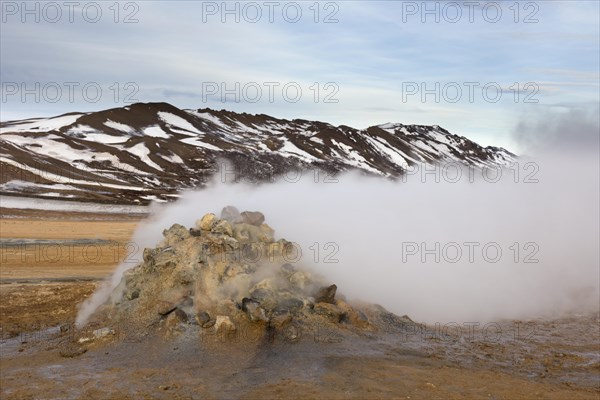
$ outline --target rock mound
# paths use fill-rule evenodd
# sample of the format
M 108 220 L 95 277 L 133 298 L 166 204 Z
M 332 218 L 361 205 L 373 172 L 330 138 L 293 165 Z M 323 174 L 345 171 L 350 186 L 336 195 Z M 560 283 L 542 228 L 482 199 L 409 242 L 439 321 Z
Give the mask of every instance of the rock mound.
M 235 207 L 226 206 L 219 217 L 211 213 L 205 215 L 191 228 L 176 224 L 163 231 L 164 239 L 156 248 L 144 250 L 142 262 L 124 273 L 120 283 L 113 292 L 110 301 L 96 314 L 96 323 L 100 318 L 104 323 L 172 334 L 190 330 L 234 331 L 251 327 L 266 335 L 285 329 L 290 324 L 297 326 L 327 326 L 331 328 L 373 332 L 388 313 L 380 307 L 367 307 L 361 310 L 350 305 L 337 292 L 337 286 L 295 263 L 298 249 L 296 245 L 284 239 L 275 240 L 273 229 L 265 223 L 265 215 L 256 211 L 239 212 Z

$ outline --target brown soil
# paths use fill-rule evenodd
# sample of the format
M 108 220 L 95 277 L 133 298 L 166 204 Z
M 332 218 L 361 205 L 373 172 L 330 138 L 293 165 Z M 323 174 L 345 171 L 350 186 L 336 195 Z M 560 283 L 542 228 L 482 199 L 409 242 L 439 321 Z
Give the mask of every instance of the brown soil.
M 336 340 L 321 340 L 328 336 L 304 335 L 300 341 L 291 343 L 279 338 L 270 343 L 243 340 L 211 342 L 199 336 L 200 328 L 196 327 L 170 339 L 140 336 L 138 341 L 126 342 L 116 335 L 90 343 L 73 342 L 71 336 L 56 329 L 40 332 L 40 328 L 74 323 L 78 304 L 91 294 L 99 281 L 75 281 L 80 274 L 88 278 L 104 275 L 112 268 L 108 265 L 86 265 L 80 260 L 78 266 L 57 263 L 45 265 L 46 277 L 33 275 L 13 262 L 0 268 L 1 277 L 10 276 L 33 283 L 4 283 L 0 285 L 0 398 L 5 399 L 268 399 L 320 398 L 325 399 L 600 399 L 600 345 L 599 320 L 597 315 L 573 316 L 552 321 L 500 321 L 503 332 L 510 332 L 517 325 L 523 328 L 523 336 L 516 338 L 512 333 L 493 340 L 481 336 L 479 331 L 471 341 L 437 337 L 428 331 L 406 335 L 388 334 L 366 335 L 344 334 Z M 41 221 L 35 218 L 1 220 L 1 238 L 58 239 L 104 239 L 125 243 L 135 227 L 135 221 L 85 221 L 78 219 Z M 55 282 L 40 279 L 58 276 Z
M 89 346 L 87 352 L 71 352 L 68 359 L 64 357 L 65 342 L 50 337 L 26 343 L 5 341 L 0 378 L 3 399 L 53 398 L 104 399 L 390 399 L 598 399 L 600 388 L 582 386 L 576 382 L 562 383 L 534 376 L 525 376 L 498 368 L 494 358 L 479 366 L 465 366 L 464 361 L 449 361 L 441 348 L 432 348 L 426 343 L 407 343 L 388 338 L 384 339 L 343 336 L 340 341 L 330 342 L 313 341 L 311 337 L 296 343 L 288 343 L 278 340 L 271 344 L 243 342 L 211 344 L 192 336 L 184 336 L 171 340 L 149 338 L 138 341 L 103 343 Z M 569 375 L 571 371 L 565 368 L 563 375 Z
M 64 220 L 87 221 L 91 220 L 96 221 L 138 221 L 146 216 L 142 214 L 108 213 L 101 213 L 79 212 L 67 211 L 22 209 L 12 208 L 0 207 L 0 219 L 12 219 L 19 218 L 49 220 Z
M 60 239 L 103 239 L 119 241 L 127 241 L 131 236 L 139 220 L 127 221 L 98 221 L 78 220 L 46 219 L 42 220 L 30 218 L 11 219 L 3 217 L 0 221 L 0 237 L 5 238 Z
M 106 220 L 95 221 L 81 220 L 77 213 L 68 219 L 0 218 L 0 239 L 41 239 L 47 242 L 28 244 L 21 244 L 10 246 L 4 243 L 0 248 L 0 259 L 2 263 L 0 270 L 0 282 L 9 282 L 46 279 L 55 280 L 86 279 L 101 279 L 107 277 L 121 261 L 139 251 L 135 243 L 129 241 L 139 220 L 116 221 Z M 92 242 L 78 243 L 81 239 L 92 240 Z
M 67 323 L 72 323 L 75 319 L 77 312 L 77 305 L 83 301 L 87 296 L 91 295 L 97 286 L 97 282 L 62 282 L 60 283 L 13 284 L 0 285 L 0 336 L 6 338 L 25 333 L 37 331 Z

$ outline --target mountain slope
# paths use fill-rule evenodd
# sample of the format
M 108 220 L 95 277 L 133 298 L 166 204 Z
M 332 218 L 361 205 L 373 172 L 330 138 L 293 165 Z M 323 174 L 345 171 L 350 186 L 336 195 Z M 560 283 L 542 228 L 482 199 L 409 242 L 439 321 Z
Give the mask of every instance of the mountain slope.
M 294 169 L 317 169 L 331 172 L 358 169 L 367 173 L 396 178 L 412 165 L 455 162 L 480 168 L 510 165 L 516 157 L 502 148 L 481 146 L 463 137 L 452 134 L 437 126 L 384 124 L 361 130 L 342 125 L 338 127 L 322 122 L 302 120 L 283 120 L 261 114 L 255 115 L 206 109 L 182 110 L 166 103 L 138 103 L 130 106 L 89 113 L 70 113 L 58 117 L 5 122 L 0 125 L 0 193 L 40 197 L 59 197 L 102 202 L 144 204 L 151 200 L 166 200 L 174 198 L 181 189 L 202 187 L 218 169 L 218 159 L 229 159 L 238 178 L 251 181 L 264 180 Z

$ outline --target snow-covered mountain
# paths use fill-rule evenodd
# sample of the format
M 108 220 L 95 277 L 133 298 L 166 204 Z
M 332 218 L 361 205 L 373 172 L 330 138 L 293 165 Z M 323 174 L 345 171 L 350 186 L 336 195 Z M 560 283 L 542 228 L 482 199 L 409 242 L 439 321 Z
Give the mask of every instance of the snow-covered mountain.
M 166 103 L 138 103 L 130 106 L 89 113 L 69 113 L 58 117 L 4 122 L 0 126 L 0 194 L 48 198 L 58 197 L 111 203 L 144 204 L 153 199 L 172 200 L 181 189 L 203 186 L 219 168 L 218 159 L 230 159 L 229 177 L 234 170 L 238 178 L 250 181 L 264 180 L 293 169 L 320 169 L 331 173 L 352 169 L 387 177 L 399 177 L 408 166 L 446 162 L 458 162 L 480 168 L 510 165 L 517 157 L 503 148 L 481 146 L 463 137 L 452 134 L 438 126 L 384 124 L 361 130 L 342 125 L 337 127 L 321 122 L 296 119 L 289 121 L 268 116 L 207 109 L 182 110 Z

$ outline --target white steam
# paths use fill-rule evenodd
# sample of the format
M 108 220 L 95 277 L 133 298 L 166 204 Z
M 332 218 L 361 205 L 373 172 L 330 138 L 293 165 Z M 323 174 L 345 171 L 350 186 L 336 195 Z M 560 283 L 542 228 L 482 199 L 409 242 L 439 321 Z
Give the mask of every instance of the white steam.
M 154 216 L 141 224 L 133 239 L 139 247 L 138 259 L 145 247 L 153 247 L 162 238 L 162 230 L 177 222 L 191 228 L 197 218 L 208 212 L 219 213 L 223 206 L 233 205 L 240 209 L 264 212 L 268 225 L 275 229 L 276 236 L 300 244 L 303 256 L 301 263 L 314 266 L 350 299 L 379 303 L 391 311 L 424 322 L 448 322 L 487 321 L 499 318 L 522 318 L 554 315 L 565 312 L 585 312 L 598 309 L 599 283 L 599 204 L 597 155 L 585 156 L 580 154 L 576 157 L 557 156 L 547 157 L 526 165 L 526 160 L 504 172 L 500 181 L 492 183 L 495 171 L 490 171 L 486 180 L 475 171 L 473 184 L 467 171 L 454 183 L 455 174 L 438 168 L 439 183 L 434 173 L 412 175 L 403 183 L 349 174 L 338 177 L 338 182 L 323 183 L 324 176 L 307 173 L 296 183 L 289 179 L 266 185 L 216 183 L 201 191 L 185 193 L 180 200 L 157 210 Z M 108 299 L 111 291 L 119 282 L 123 272 L 136 263 L 124 263 L 118 268 L 108 286 L 95 294 L 82 308 L 77 323 L 84 323 L 97 307 Z M 424 252 L 436 248 L 440 248 L 438 254 Z M 498 259 L 497 248 L 503 252 Z

